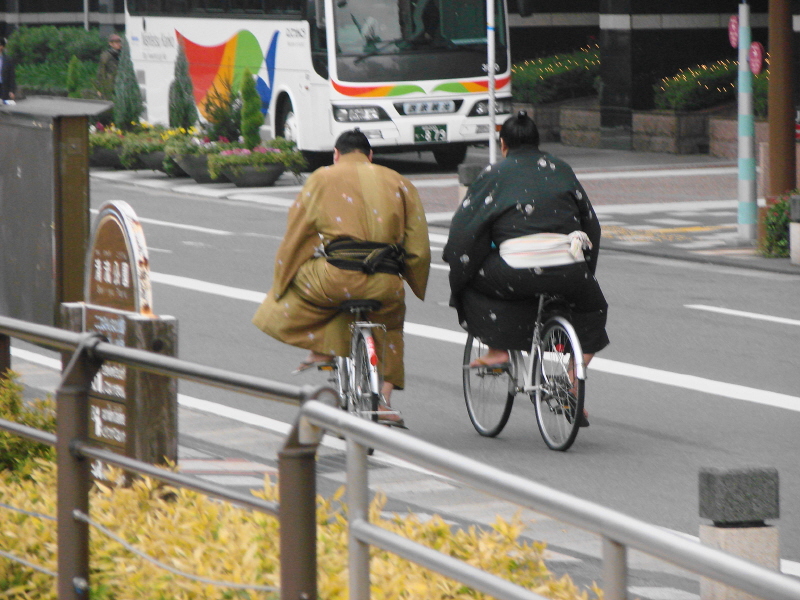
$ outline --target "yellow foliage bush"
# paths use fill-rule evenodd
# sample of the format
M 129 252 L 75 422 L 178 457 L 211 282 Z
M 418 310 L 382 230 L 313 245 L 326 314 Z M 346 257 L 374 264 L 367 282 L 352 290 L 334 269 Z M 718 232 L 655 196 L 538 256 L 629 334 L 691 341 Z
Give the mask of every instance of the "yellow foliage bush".
M 213 580 L 278 588 L 279 584 L 279 540 L 277 519 L 214 500 L 196 492 L 170 487 L 143 477 L 128 487 L 94 486 L 90 501 L 91 519 L 146 554 L 174 568 Z M 588 600 L 590 592 L 578 589 L 568 576 L 556 578 L 548 571 L 542 559 L 544 544 L 521 541 L 522 523 L 499 520 L 490 530 L 473 527 L 453 530 L 438 516 L 424 522 L 412 514 L 381 519 L 385 497 L 376 497 L 370 508 L 370 520 L 389 530 L 556 600 Z M 272 600 L 277 594 L 217 587 L 175 575 L 130 552 L 117 542 L 92 527 L 90 535 L 91 600 L 168 600 L 257 599 Z M 371 566 L 372 599 L 379 600 L 436 600 L 481 599 L 486 596 L 445 577 L 373 547 Z M 347 529 L 341 490 L 330 499 L 318 498 L 318 544 L 319 596 L 326 600 L 347 600 Z M 56 570 L 56 521 L 38 518 L 0 507 L 0 549 L 51 571 Z M 7 471 L 0 472 L 0 502 L 30 512 L 54 516 L 56 509 L 56 467 L 51 461 L 38 460 L 30 479 L 20 480 Z M 0 598 L 12 600 L 56 600 L 55 580 L 50 576 L 0 556 Z M 277 487 L 267 479 L 258 496 L 276 502 Z M 593 587 L 592 595 L 602 598 L 602 591 Z

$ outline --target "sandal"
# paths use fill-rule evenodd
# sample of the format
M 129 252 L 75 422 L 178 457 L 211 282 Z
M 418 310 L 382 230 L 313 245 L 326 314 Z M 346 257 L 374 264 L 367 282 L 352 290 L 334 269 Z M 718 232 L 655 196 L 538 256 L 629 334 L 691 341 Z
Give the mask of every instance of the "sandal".
M 332 368 L 334 363 L 331 361 L 304 361 L 290 374 L 296 375 L 315 367 L 319 369 Z
M 378 408 L 378 415 L 377 422 L 383 425 L 392 426 L 404 429 L 409 429 L 406 425 L 403 417 L 400 412 L 389 407 L 381 403 Z
M 478 357 L 469 364 L 469 368 L 476 368 L 480 367 L 500 369 L 509 366 L 509 360 L 497 363 L 490 363 L 486 361 L 483 357 Z

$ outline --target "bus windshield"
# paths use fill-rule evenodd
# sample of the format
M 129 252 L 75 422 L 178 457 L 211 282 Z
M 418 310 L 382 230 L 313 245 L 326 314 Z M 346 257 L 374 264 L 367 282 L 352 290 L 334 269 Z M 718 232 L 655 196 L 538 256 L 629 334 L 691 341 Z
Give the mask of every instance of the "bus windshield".
M 350 57 L 363 62 L 375 56 L 414 54 L 434 51 L 443 52 L 486 51 L 486 0 L 334 0 L 337 55 Z M 503 20 L 502 0 L 496 5 L 497 21 L 496 26 L 498 47 L 505 47 L 505 24 Z

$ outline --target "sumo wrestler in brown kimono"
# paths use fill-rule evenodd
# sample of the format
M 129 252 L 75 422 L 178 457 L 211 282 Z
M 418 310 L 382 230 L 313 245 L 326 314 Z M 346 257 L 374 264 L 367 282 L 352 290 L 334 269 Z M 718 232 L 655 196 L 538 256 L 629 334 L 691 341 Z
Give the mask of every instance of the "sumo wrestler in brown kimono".
M 424 299 L 430 265 L 430 250 L 426 219 L 417 191 L 407 179 L 392 170 L 372 163 L 370 158 L 358 150 L 337 156 L 336 165 L 316 170 L 308 179 L 289 211 L 287 230 L 276 257 L 273 284 L 252 322 L 264 332 L 285 343 L 307 349 L 317 354 L 346 356 L 349 351 L 349 324 L 353 317 L 337 309 L 347 299 L 374 299 L 382 302 L 382 309 L 371 314 L 372 320 L 386 325 L 386 336 L 376 335 L 378 356 L 386 356 L 383 368 L 385 381 L 400 389 L 404 387 L 403 345 L 404 299 L 404 278 L 417 298 Z M 391 244 L 401 243 L 405 251 L 405 265 L 402 276 L 383 273 L 367 274 L 360 271 L 343 270 L 330 264 L 324 257 L 315 257 L 315 248 L 341 237 Z

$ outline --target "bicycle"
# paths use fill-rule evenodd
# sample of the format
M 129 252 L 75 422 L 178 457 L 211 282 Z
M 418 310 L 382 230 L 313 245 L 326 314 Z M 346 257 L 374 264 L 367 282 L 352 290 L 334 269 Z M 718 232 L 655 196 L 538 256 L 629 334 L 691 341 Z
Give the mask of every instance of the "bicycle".
M 383 381 L 381 369 L 382 360 L 378 360 L 373 329 L 385 329 L 385 325 L 374 323 L 366 318 L 367 314 L 381 308 L 381 302 L 374 300 L 347 300 L 340 305 L 340 309 L 354 315 L 354 322 L 350 325 L 351 333 L 350 350 L 348 356 L 335 356 L 333 362 L 318 366 L 319 370 L 331 371 L 330 382 L 336 386 L 339 402 L 339 407 L 358 417 L 377 422 L 379 413 L 379 404 L 381 400 L 381 388 Z
M 488 437 L 495 437 L 503 430 L 509 418 L 517 393 L 527 393 L 535 406 L 538 427 L 547 446 L 552 450 L 565 451 L 574 443 L 583 417 L 586 371 L 580 342 L 564 311 L 556 306 L 564 302 L 559 296 L 540 295 L 531 349 L 527 356 L 522 351 L 514 350 L 509 352 L 509 362 L 496 366 L 469 366 L 472 361 L 486 353 L 488 347 L 472 335 L 468 336 L 463 357 L 463 389 L 469 417 L 478 434 Z

